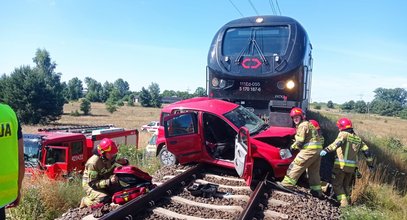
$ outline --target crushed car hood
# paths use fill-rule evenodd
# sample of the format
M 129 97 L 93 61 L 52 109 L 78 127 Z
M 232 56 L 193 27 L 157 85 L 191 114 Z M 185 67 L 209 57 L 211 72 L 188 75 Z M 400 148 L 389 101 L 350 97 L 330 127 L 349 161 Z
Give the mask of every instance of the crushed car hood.
M 265 130 L 254 136 L 252 137 L 255 139 L 259 139 L 273 137 L 281 137 L 290 136 L 294 136 L 296 132 L 295 128 L 279 127 L 271 127 L 266 130 Z

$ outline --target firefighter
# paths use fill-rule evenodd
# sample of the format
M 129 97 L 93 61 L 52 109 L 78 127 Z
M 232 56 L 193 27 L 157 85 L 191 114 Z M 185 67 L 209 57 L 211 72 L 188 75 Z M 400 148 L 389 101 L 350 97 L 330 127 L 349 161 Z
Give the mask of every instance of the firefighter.
M 358 156 L 359 151 L 362 151 L 364 153 L 369 169 L 374 169 L 372 164 L 373 160 L 369 151 L 368 147 L 361 139 L 361 138 L 354 133 L 352 123 L 348 118 L 342 118 L 337 121 L 337 126 L 340 131 L 336 140 L 325 149 L 321 151 L 320 155 L 324 157 L 327 153 L 336 151 L 336 156 L 334 166 L 332 173 L 332 185 L 338 201 L 342 207 L 348 206 L 350 198 L 351 188 L 353 176 L 355 173 L 355 169 L 357 168 Z
M 8 105 L 0 103 L 0 140 L 1 154 L 2 158 L 0 162 L 0 219 L 6 219 L 5 212 L 5 208 L 9 208 L 18 206 L 20 199 L 20 193 L 25 170 L 24 159 L 23 139 L 21 127 L 14 110 Z
M 295 141 L 290 148 L 293 150 L 300 150 L 296 157 L 289 167 L 286 175 L 281 183 L 285 187 L 291 188 L 295 186 L 298 180 L 307 168 L 308 169 L 309 181 L 311 192 L 312 195 L 322 199 L 319 170 L 320 170 L 320 163 L 321 159 L 319 155 L 321 150 L 322 150 L 322 146 L 320 142 L 320 138 L 317 131 L 313 125 L 305 119 L 305 116 L 301 108 L 293 108 L 290 113 L 292 119 L 296 126 L 296 130 Z
M 97 148 L 97 153 L 90 157 L 86 163 L 82 181 L 82 185 L 86 193 L 86 196 L 82 198 L 80 207 L 84 207 L 93 205 L 101 203 L 107 203 L 113 193 L 119 189 L 118 178 L 113 173 L 115 167 L 115 163 L 122 165 L 128 165 L 128 160 L 123 158 L 117 159 L 116 161 L 116 156 L 118 149 L 114 141 L 108 138 L 103 138 Z

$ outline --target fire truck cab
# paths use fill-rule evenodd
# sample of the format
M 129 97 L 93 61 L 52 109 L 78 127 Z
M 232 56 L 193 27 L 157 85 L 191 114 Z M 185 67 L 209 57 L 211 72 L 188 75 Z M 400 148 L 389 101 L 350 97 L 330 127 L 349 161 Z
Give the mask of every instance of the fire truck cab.
M 137 146 L 138 140 L 138 132 L 136 129 L 132 130 L 126 130 L 119 128 L 107 127 L 109 128 L 101 128 L 93 130 L 83 129 L 70 130 L 65 128 L 63 129 L 44 129 L 36 134 L 23 134 L 24 144 L 24 155 L 26 171 L 31 174 L 37 172 L 46 173 L 50 178 L 54 179 L 60 176 L 67 177 L 73 172 L 83 172 L 86 161 L 93 155 L 96 145 L 104 138 L 111 138 L 119 145 L 121 144 Z
M 271 127 L 249 110 L 237 104 L 215 99 L 201 97 L 181 101 L 167 106 L 162 110 L 161 119 L 164 125 L 159 130 L 157 141 L 157 150 L 160 161 L 165 165 L 177 162 L 184 164 L 194 162 L 203 162 L 236 170 L 239 175 L 245 179 L 247 184 L 251 185 L 252 180 L 260 179 L 268 171 L 276 178 L 281 179 L 285 174 L 287 169 L 293 158 L 289 148 L 295 132 L 295 128 L 277 127 Z

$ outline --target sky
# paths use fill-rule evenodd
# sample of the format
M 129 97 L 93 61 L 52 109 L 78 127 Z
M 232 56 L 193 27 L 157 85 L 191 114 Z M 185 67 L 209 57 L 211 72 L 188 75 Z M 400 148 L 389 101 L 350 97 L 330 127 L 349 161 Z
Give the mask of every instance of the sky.
M 85 77 L 90 77 L 102 83 L 106 81 L 113 82 L 120 78 L 128 82 L 132 91 L 140 91 L 142 87 L 146 88 L 153 82 L 157 83 L 162 91 L 169 90 L 194 92 L 197 87 L 205 88 L 207 56 L 211 41 L 218 29 L 231 20 L 249 16 L 280 14 L 276 8 L 278 3 L 281 15 L 291 17 L 299 21 L 306 30 L 313 46 L 314 67 L 312 81 L 311 102 L 322 102 L 332 101 L 339 104 L 351 100 L 360 100 L 371 101 L 374 97 L 374 90 L 379 87 L 388 88 L 407 88 L 407 1 L 349 0 L 331 1 L 319 0 L 192 0 L 16 0 L 0 0 L 0 74 L 11 74 L 14 69 L 24 65 L 34 66 L 32 60 L 37 49 L 46 49 L 57 65 L 56 72 L 62 73 L 61 80 L 67 82 L 76 76 L 84 82 Z M 276 10 L 272 11 L 272 4 Z

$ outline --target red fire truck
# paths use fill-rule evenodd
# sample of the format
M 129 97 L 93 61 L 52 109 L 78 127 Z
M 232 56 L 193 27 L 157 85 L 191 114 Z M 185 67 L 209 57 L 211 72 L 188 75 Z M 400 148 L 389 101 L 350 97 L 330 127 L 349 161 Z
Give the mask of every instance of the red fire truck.
M 138 146 L 138 129 L 126 130 L 122 128 L 117 128 L 110 124 L 105 126 L 88 126 L 39 129 L 37 134 L 23 134 L 24 142 L 24 155 L 26 170 L 27 173 L 40 172 L 46 173 L 50 178 L 54 179 L 58 177 L 67 177 L 73 172 L 80 172 L 84 170 L 84 166 L 87 160 L 93 155 L 95 148 L 103 138 L 111 138 L 119 145 L 123 144 L 128 145 Z

